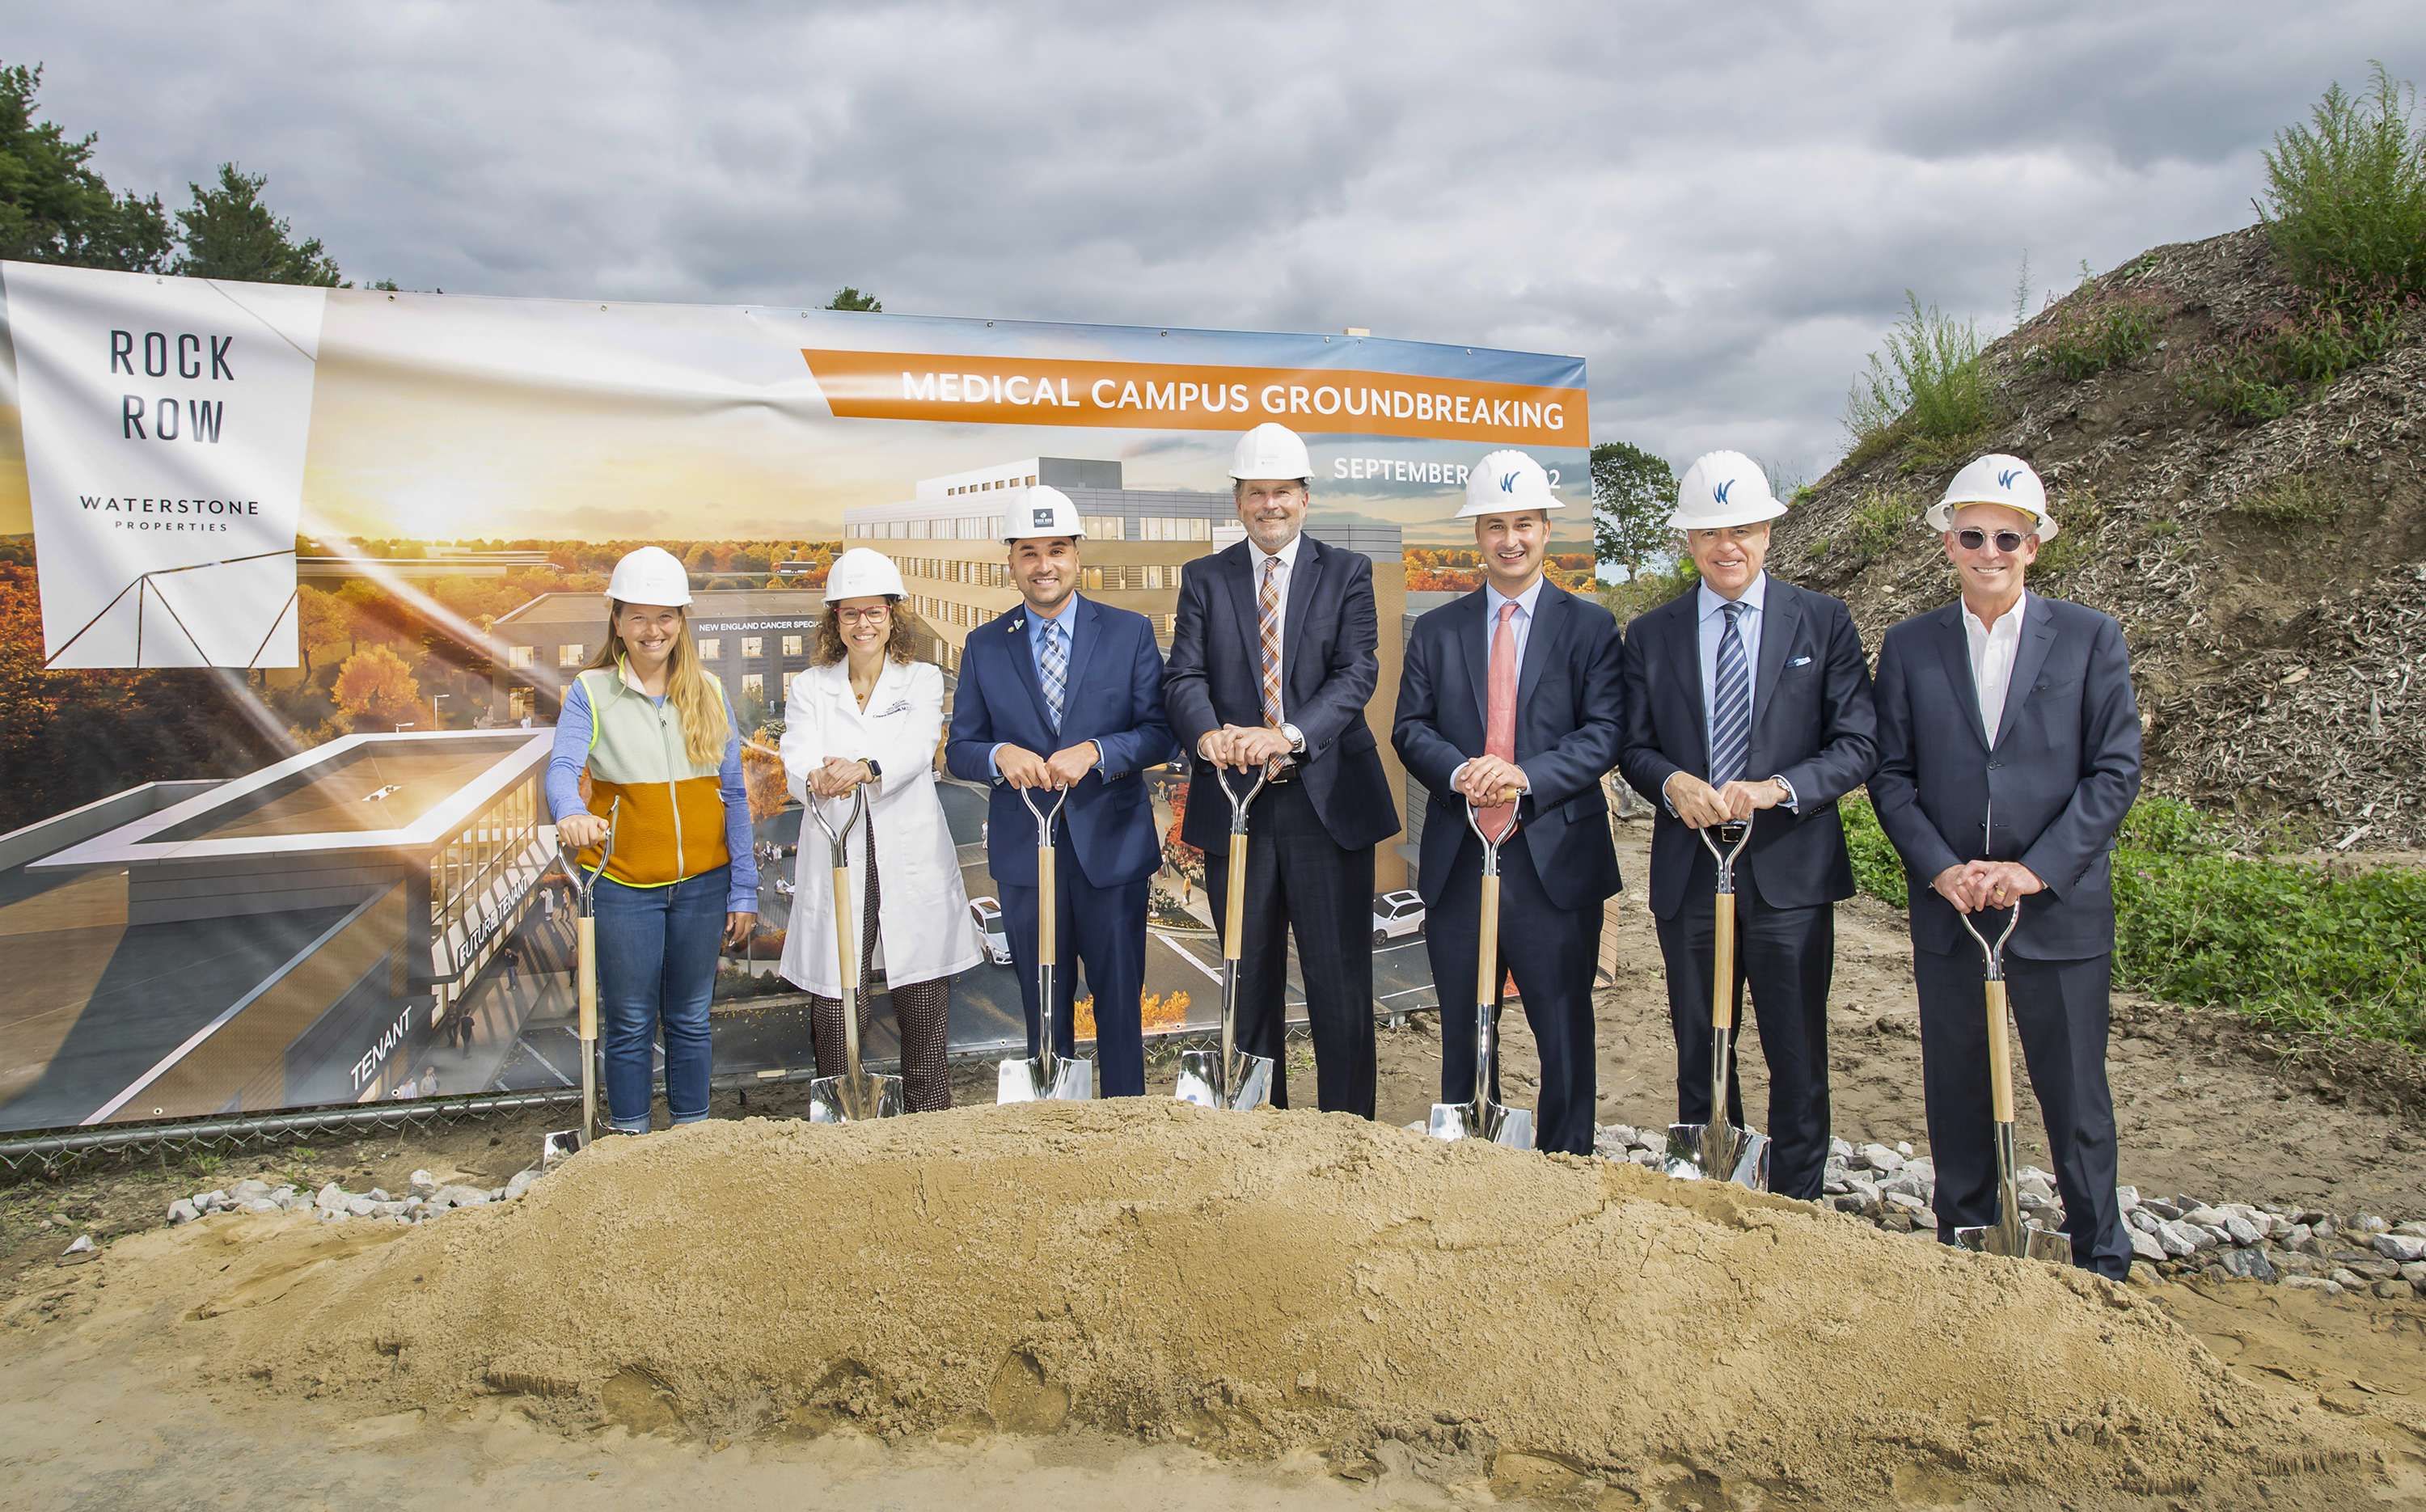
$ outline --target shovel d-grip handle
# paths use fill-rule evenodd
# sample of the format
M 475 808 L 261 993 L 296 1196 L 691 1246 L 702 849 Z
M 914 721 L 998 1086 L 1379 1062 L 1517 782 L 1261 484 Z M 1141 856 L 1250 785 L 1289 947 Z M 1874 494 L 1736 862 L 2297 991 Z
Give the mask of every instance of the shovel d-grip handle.
M 569 849 L 563 842 L 560 823 L 558 828 L 557 861 L 572 884 L 577 914 L 588 916 L 592 913 L 595 883 L 612 854 L 620 813 L 620 795 L 610 801 L 606 833 L 597 863 L 585 875 L 578 862 L 578 849 Z
M 1507 824 L 1496 836 L 1484 830 L 1480 820 L 1480 809 L 1470 799 L 1466 800 L 1466 821 L 1483 847 L 1480 899 L 1477 999 L 1479 1007 L 1487 1011 L 1497 1000 L 1499 966 L 1497 951 L 1500 890 L 1499 849 L 1520 826 L 1512 806 L 1520 791 L 1511 784 L 1499 795 L 1498 805 L 1511 807 Z
M 860 1072 L 857 1011 L 860 973 L 850 898 L 847 841 L 865 816 L 866 797 L 864 786 L 852 788 L 850 811 L 838 828 L 824 812 L 820 800 L 812 795 L 806 805 L 807 811 L 829 840 L 831 855 L 830 874 L 833 895 L 839 996 L 842 1007 L 847 1071 L 855 1078 Z
M 1036 821 L 1038 831 L 1037 861 L 1038 873 L 1039 954 L 1047 970 L 1058 959 L 1057 921 L 1057 852 L 1053 838 L 1053 827 L 1068 798 L 1069 789 L 1056 789 L 1057 796 L 1049 807 L 1041 809 L 1033 796 L 1034 789 L 1019 789 L 1022 800 Z M 1049 1028 L 1051 1005 L 1048 1000 L 1043 1007 Z
M 1231 808 L 1230 844 L 1227 857 L 1226 893 L 1224 904 L 1223 954 L 1226 961 L 1236 962 L 1241 957 L 1244 893 L 1246 890 L 1249 810 L 1270 780 L 1268 769 L 1258 767 L 1254 780 L 1242 796 L 1230 780 L 1228 767 L 1215 764 L 1212 771 Z
M 2019 904 L 2017 899 L 2010 908 L 2010 915 L 2005 927 L 1992 942 L 1971 923 L 1971 915 L 1958 911 L 1958 920 L 1981 949 L 1987 980 L 2000 984 L 2004 978 L 2004 954 L 2006 945 L 2018 925 Z
M 1714 907 L 1711 1024 L 1715 1030 L 1732 1030 L 1736 997 L 1735 987 L 1738 936 L 1733 871 L 1752 833 L 1751 818 L 1699 828 L 1696 832 L 1717 863 L 1717 889 Z M 1711 830 L 1719 831 L 1715 841 Z

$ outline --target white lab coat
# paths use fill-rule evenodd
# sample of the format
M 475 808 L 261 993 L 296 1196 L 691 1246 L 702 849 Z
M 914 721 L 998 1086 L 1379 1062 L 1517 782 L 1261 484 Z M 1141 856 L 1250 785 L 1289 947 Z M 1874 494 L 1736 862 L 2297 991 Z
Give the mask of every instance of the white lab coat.
M 847 661 L 801 671 L 789 683 L 782 752 L 790 796 L 807 804 L 806 777 L 831 757 L 877 760 L 883 776 L 868 789 L 867 822 L 874 824 L 881 883 L 878 923 L 887 983 L 906 984 L 949 976 L 978 964 L 981 957 L 954 847 L 935 787 L 933 759 L 942 730 L 942 673 L 930 663 L 901 665 L 887 659 L 864 712 L 850 688 Z M 803 813 L 786 942 L 780 969 L 784 978 L 811 992 L 833 999 L 840 994 L 829 841 L 813 817 Z M 854 828 L 848 842 L 854 949 L 859 940 L 865 896 L 865 837 Z M 849 812 L 848 800 L 822 800 L 828 818 L 839 828 Z

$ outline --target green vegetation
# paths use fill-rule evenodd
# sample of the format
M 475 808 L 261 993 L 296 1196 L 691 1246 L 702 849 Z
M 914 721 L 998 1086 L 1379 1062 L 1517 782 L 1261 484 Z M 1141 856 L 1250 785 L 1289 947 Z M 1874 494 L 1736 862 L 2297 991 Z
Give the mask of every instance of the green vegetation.
M 882 313 L 881 300 L 870 293 L 848 284 L 837 290 L 826 308 L 830 310 L 873 313 Z
M 1851 521 L 1851 544 L 1859 561 L 1865 565 L 1886 557 L 1917 538 L 1917 526 L 1922 513 L 1914 501 L 1899 491 L 1884 487 L 1871 489 L 1854 504 Z
M 2070 382 L 2079 382 L 2113 367 L 2126 365 L 2151 351 L 2164 316 L 2164 302 L 2145 290 L 2116 290 L 2101 286 L 2098 280 L 2085 275 L 2073 302 L 2054 317 L 2051 330 L 2030 351 L 2029 363 Z
M 2385 1041 L 2426 1051 L 2426 872 L 2402 865 L 2365 869 L 2234 852 L 2215 822 L 2177 800 L 2150 796 L 2134 806 L 2119 836 L 2112 865 L 2117 914 L 2116 983 L 2172 1002 L 2233 1009 L 2275 1028 Z M 1900 908 L 1907 902 L 1907 877 L 1865 796 L 1842 803 L 1857 887 Z
M 2311 112 L 2311 124 L 2277 132 L 2274 150 L 2265 154 L 2269 185 L 2261 216 L 2277 256 L 2294 281 L 2322 292 L 2348 281 L 2405 293 L 2426 293 L 2426 130 L 2412 126 L 2415 85 L 2392 79 L 2381 62 L 2374 62 L 2368 97 L 2354 100 L 2336 82 Z
M 2104 520 L 2104 509 L 2092 488 L 2071 490 L 2062 501 L 2061 531 L 2052 542 L 2043 542 L 2031 571 L 2034 576 L 2050 577 L 2069 571 L 2086 562 L 2095 553 L 2094 539 Z
M 1591 476 L 1594 514 L 1594 555 L 1599 564 L 1623 568 L 1629 579 L 1640 576 L 1647 566 L 1674 545 L 1675 534 L 1667 523 L 1675 500 L 1678 480 L 1665 459 L 1625 442 L 1608 442 L 1591 448 Z
M 2234 513 L 2267 523 L 2289 526 L 2320 523 L 2337 517 L 2342 502 L 2332 491 L 2306 474 L 2287 474 L 2235 499 L 2229 507 Z
M 1679 555 L 1665 570 L 1647 570 L 1625 582 L 1605 585 L 1601 591 L 1602 602 L 1623 627 L 1639 615 L 1692 587 L 1700 580 L 1698 570 L 1690 555 Z
M 1857 464 L 1901 442 L 1925 450 L 1933 459 L 1965 451 L 1993 419 L 1992 394 L 1980 362 L 1981 339 L 1975 324 L 1920 305 L 1916 295 L 1907 290 L 1908 313 L 1888 333 L 1849 392 L 1843 424 L 1852 443 L 1847 460 Z
M 2260 424 L 2287 414 L 2350 371 L 2383 358 L 2401 343 L 2404 325 L 2426 297 L 2426 130 L 2412 125 L 2415 87 L 2393 81 L 2378 63 L 2369 99 L 2355 102 L 2335 84 L 2312 113 L 2312 124 L 2278 132 L 2275 151 L 2268 153 L 2269 203 L 2260 210 L 2281 267 L 2302 293 L 2302 304 L 2202 352 L 2176 382 L 2186 396 L 2240 425 Z

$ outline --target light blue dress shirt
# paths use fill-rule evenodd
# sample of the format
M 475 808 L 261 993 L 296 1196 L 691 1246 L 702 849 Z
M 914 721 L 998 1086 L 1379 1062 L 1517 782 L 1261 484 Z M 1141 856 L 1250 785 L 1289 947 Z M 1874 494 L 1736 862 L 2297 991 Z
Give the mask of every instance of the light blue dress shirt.
M 1045 626 L 1059 625 L 1065 637 L 1064 653 L 1065 671 L 1076 665 L 1078 593 L 1074 590 L 1056 616 L 1041 616 L 1032 609 L 1024 609 L 1026 636 L 1032 662 L 1037 668 L 1041 682 Z M 1005 742 L 995 744 L 989 752 L 990 772 L 995 780 L 1001 780 L 997 758 Z M 1063 697 L 1065 713 L 1073 690 L 1065 683 Z M 1050 751 L 1038 754 L 1050 757 Z
M 1532 583 L 1524 592 L 1512 598 L 1503 594 L 1486 580 L 1484 585 L 1485 602 L 1483 643 L 1486 678 L 1503 605 L 1512 603 L 1519 606 L 1509 626 L 1515 638 L 1514 656 L 1520 685 L 1527 645 L 1545 577 L 1537 574 Z M 1452 787 L 1467 764 L 1463 762 L 1451 773 Z M 1486 681 L 1485 694 L 1487 720 L 1488 688 Z

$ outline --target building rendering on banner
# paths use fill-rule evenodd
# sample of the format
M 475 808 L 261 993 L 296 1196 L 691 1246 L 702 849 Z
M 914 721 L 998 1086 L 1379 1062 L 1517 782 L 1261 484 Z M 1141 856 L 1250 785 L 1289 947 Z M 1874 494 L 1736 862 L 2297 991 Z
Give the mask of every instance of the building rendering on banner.
M 1018 489 L 1048 484 L 1071 497 L 1086 529 L 1080 591 L 1103 603 L 1144 614 L 1168 649 L 1183 565 L 1244 539 L 1231 496 L 1225 491 L 1125 489 L 1119 461 L 1036 457 L 919 481 L 911 501 L 847 508 L 842 516 L 845 544 L 868 544 L 891 556 L 903 573 L 912 607 L 933 630 L 947 682 L 956 674 L 968 633 L 1022 602 L 1009 575 L 1000 534 L 1004 508 Z M 1364 554 L 1373 560 L 1379 635 L 1377 689 L 1367 711 L 1395 790 L 1405 781 L 1389 740 L 1401 661 L 1405 571 L 1399 527 L 1325 516 L 1318 487 L 1305 528 L 1330 545 Z M 1408 860 L 1393 844 L 1377 854 L 1377 888 L 1404 886 Z
M 0 923 L 19 981 L 2 1022 L 0 1129 L 21 1130 L 369 1101 L 395 1093 L 494 967 L 504 944 L 538 909 L 554 851 L 539 785 L 551 736 L 519 730 L 347 735 L 228 782 L 150 783 L 0 838 Z
M 788 678 L 808 667 L 823 601 L 817 589 L 695 589 L 690 620 L 704 663 L 721 680 L 746 726 L 754 727 L 752 706 L 779 719 Z M 545 593 L 498 618 L 489 634 L 493 665 L 490 716 L 498 724 L 552 724 L 561 701 L 562 689 L 600 648 L 606 623 L 606 604 L 595 591 Z

